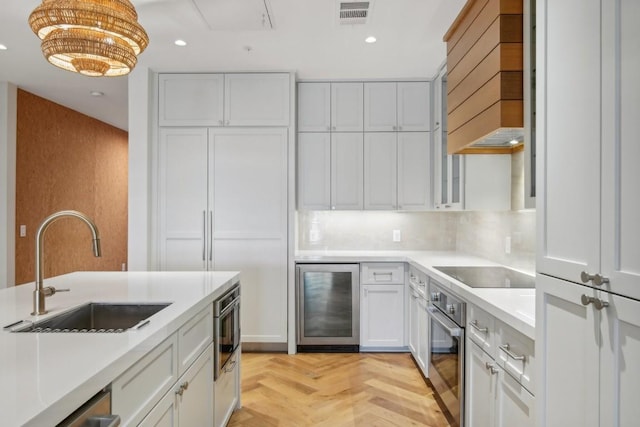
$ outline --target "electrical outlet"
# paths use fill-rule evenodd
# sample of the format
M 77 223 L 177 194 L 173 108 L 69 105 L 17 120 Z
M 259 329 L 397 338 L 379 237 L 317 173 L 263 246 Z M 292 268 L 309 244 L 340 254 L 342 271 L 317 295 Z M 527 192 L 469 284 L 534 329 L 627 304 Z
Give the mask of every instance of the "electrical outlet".
M 26 237 L 26 225 L 20 225 L 19 232 L 20 237 Z
M 393 242 L 400 242 L 401 240 L 401 230 L 393 230 Z
M 309 241 L 312 242 L 316 242 L 320 239 L 319 232 L 320 231 L 312 229 L 309 233 Z
M 127 271 L 126 268 L 126 263 L 122 263 L 121 266 L 121 270 L 123 271 Z
M 506 236 L 505 239 L 505 252 L 506 254 L 510 254 L 511 252 L 511 238 L 510 236 Z

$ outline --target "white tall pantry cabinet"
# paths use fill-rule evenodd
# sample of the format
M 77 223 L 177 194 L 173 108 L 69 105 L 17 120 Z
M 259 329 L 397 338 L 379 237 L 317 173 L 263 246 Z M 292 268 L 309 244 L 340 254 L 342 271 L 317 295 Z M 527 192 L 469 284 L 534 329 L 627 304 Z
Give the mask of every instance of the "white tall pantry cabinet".
M 159 74 L 159 121 L 157 208 L 157 240 L 158 262 L 160 270 L 239 270 L 242 276 L 242 341 L 253 343 L 287 343 L 288 209 L 288 179 L 290 75 L 286 73 L 235 73 L 231 74 Z
M 611 427 L 637 425 L 640 415 L 637 397 L 640 392 L 640 202 L 640 169 L 640 146 L 638 142 L 640 107 L 640 29 L 637 24 L 640 17 L 640 3 L 635 0 L 569 0 L 560 2 L 548 0 L 537 2 L 538 172 L 538 240 L 536 310 L 536 356 L 539 362 L 537 402 L 538 426 L 573 425 Z

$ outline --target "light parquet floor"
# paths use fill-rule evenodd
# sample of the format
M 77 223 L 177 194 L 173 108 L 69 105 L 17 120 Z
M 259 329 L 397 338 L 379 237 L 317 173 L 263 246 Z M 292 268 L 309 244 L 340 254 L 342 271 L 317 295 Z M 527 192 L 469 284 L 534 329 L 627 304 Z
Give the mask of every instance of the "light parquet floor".
M 234 413 L 228 427 L 311 426 L 330 427 L 364 426 L 369 427 L 410 426 L 449 427 L 448 423 L 434 397 L 434 392 L 425 382 L 408 353 L 362 353 L 344 354 L 304 353 L 295 355 L 258 353 L 242 353 L 242 408 Z

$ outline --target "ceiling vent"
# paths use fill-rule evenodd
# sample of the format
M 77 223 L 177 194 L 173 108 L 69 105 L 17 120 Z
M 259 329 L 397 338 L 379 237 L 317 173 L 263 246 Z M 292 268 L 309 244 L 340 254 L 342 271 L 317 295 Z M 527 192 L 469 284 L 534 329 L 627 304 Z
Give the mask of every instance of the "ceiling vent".
M 338 0 L 338 22 L 342 25 L 365 24 L 367 23 L 370 17 L 373 1 L 354 1 Z

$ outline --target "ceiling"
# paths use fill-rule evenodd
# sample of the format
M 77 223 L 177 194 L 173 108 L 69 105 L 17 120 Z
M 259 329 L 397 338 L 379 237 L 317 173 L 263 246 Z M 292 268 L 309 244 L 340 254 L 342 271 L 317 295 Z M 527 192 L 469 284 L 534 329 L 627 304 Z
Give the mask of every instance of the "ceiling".
M 298 79 L 348 79 L 432 77 L 445 59 L 445 47 L 442 37 L 466 0 L 373 0 L 370 16 L 365 24 L 343 25 L 338 22 L 338 2 L 334 0 L 132 0 L 139 16 L 139 21 L 150 36 L 150 46 L 139 56 L 138 65 L 157 71 L 236 71 L 275 70 L 296 71 Z M 61 70 L 49 64 L 40 53 L 40 41 L 31 31 L 27 22 L 30 12 L 40 4 L 41 0 L 5 0 L 0 18 L 0 43 L 7 46 L 8 50 L 0 50 L 0 81 L 8 81 L 25 90 L 125 130 L 128 126 L 127 99 L 127 77 L 95 78 Z M 266 9 L 273 29 L 262 29 L 249 19 L 258 8 Z M 379 40 L 373 44 L 366 44 L 363 39 L 372 34 Z M 178 47 L 173 43 L 177 38 L 188 42 L 187 47 Z M 104 96 L 92 97 L 90 91 L 104 92 Z M 214 19 L 218 10 L 225 19 Z

